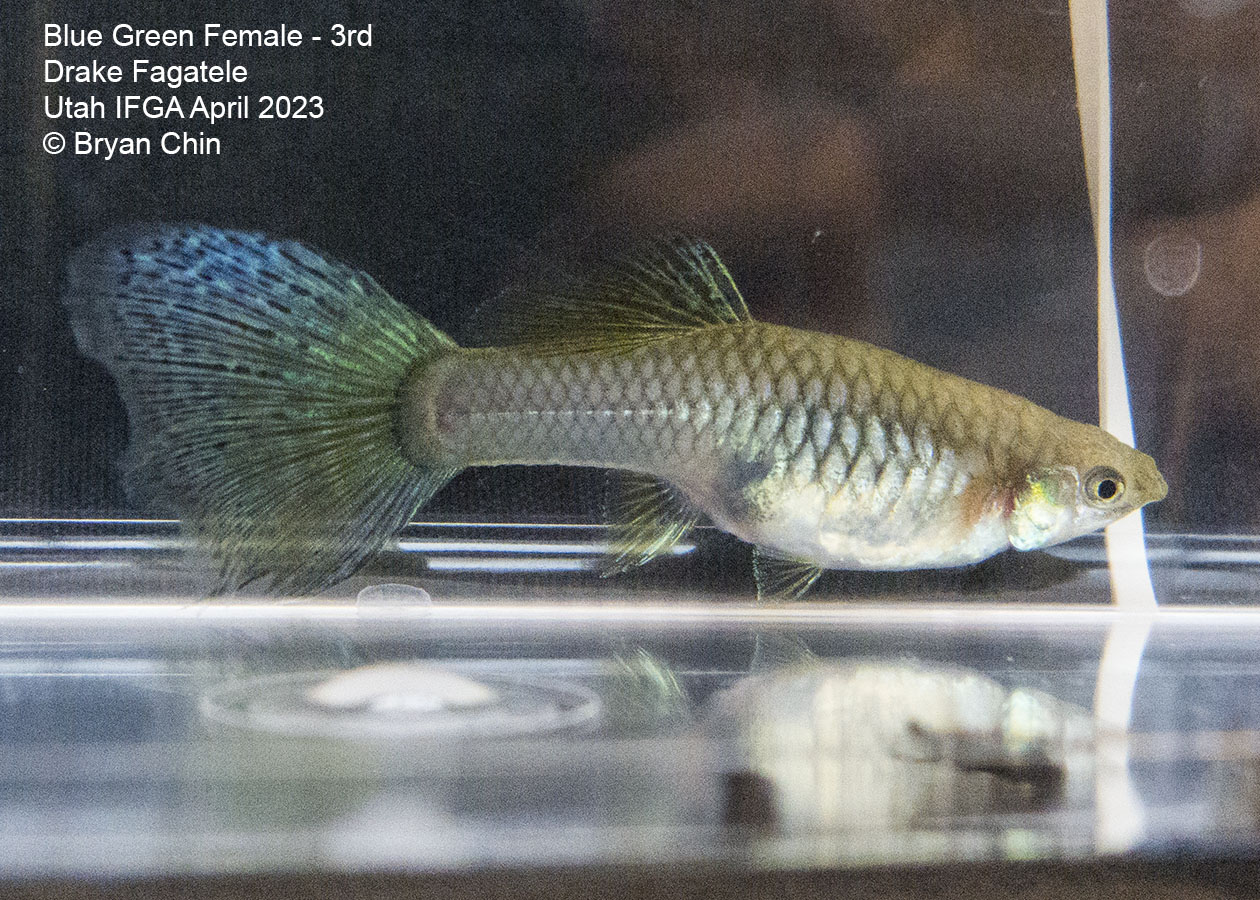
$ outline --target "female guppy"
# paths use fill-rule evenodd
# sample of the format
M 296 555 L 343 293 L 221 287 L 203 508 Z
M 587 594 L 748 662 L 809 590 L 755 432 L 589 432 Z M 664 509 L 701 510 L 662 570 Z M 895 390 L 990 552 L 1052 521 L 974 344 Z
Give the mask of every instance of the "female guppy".
M 755 546 L 759 589 L 764 596 L 795 596 L 825 568 L 904 569 L 966 565 L 1007 548 L 1038 549 L 1096 529 L 1166 494 L 1154 461 L 1094 427 L 1069 421 L 1012 394 L 953 376 L 859 341 L 755 322 L 722 262 L 704 242 L 664 241 L 584 279 L 510 307 L 496 347 L 466 350 L 395 301 L 369 277 L 296 243 L 201 226 L 144 226 L 111 232 L 78 252 L 71 265 L 65 300 L 80 347 L 111 369 L 126 402 L 132 427 L 128 469 L 150 495 L 172 507 L 221 560 L 228 588 L 267 575 L 276 591 L 312 592 L 344 578 L 384 545 L 433 494 L 465 466 L 560 463 L 625 470 L 629 486 L 615 517 L 608 570 L 625 569 L 668 551 L 701 516 Z

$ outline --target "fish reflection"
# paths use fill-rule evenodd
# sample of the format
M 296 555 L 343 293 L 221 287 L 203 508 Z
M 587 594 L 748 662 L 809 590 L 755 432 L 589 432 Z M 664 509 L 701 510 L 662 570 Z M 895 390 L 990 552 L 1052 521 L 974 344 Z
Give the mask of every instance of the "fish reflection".
M 815 659 L 744 680 L 718 700 L 710 724 L 734 736 L 744 751 L 747 773 L 737 783 L 770 785 L 776 809 L 771 817 L 787 832 L 904 829 L 940 819 L 1011 809 L 1027 809 L 1089 786 L 1091 720 L 1086 712 L 1040 691 L 1021 688 L 1009 689 L 974 671 L 918 662 L 888 661 L 826 662 Z M 734 795 L 745 808 L 739 815 L 747 816 L 747 797 Z

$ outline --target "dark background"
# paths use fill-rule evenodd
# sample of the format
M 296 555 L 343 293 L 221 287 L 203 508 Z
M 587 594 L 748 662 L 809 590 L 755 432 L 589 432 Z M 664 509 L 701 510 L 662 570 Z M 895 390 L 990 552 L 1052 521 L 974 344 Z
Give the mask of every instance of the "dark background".
M 98 515 L 129 510 L 112 467 L 126 440 L 125 412 L 106 373 L 77 353 L 56 298 L 66 253 L 111 224 L 139 220 L 196 220 L 301 238 L 372 273 L 389 291 L 459 337 L 476 307 L 542 267 L 577 264 L 593 250 L 679 226 L 708 238 L 725 257 L 757 318 L 867 338 L 948 370 L 1010 389 L 1071 417 L 1096 422 L 1094 256 L 1076 110 L 1066 2 L 839 0 L 835 2 L 556 2 L 260 3 L 17 2 L 3 14 L 3 292 L 0 313 L 0 516 Z M 1140 446 L 1154 454 L 1173 485 L 1169 499 L 1148 514 L 1158 528 L 1253 528 L 1260 520 L 1259 373 L 1260 205 L 1258 174 L 1260 7 L 1243 0 L 1154 0 L 1111 4 L 1116 128 L 1116 271 Z M 143 50 L 155 62 L 238 61 L 250 68 L 249 93 L 321 94 L 328 114 L 315 122 L 141 123 L 140 134 L 181 127 L 222 137 L 220 157 L 48 157 L 38 143 L 48 129 L 132 133 L 118 122 L 50 122 L 43 113 L 43 57 L 127 63 L 139 50 L 42 48 L 47 21 L 105 29 L 122 20 L 144 27 L 274 27 L 285 21 L 308 34 L 336 22 L 375 25 L 372 49 Z M 465 473 L 430 505 L 425 515 L 479 519 L 586 519 L 598 516 L 598 480 L 588 472 L 509 469 Z M 233 98 L 242 87 L 210 84 L 177 92 Z M 67 93 L 113 97 L 116 86 L 74 86 Z M 1199 247 L 1198 278 L 1185 266 Z

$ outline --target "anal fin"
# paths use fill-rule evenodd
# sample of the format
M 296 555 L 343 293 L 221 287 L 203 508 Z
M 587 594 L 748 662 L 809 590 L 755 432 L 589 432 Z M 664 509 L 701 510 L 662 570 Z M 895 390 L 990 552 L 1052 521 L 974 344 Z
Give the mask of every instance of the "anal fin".
M 753 566 L 757 589 L 758 600 L 764 602 L 779 602 L 799 599 L 814 583 L 824 570 L 814 563 L 785 558 L 757 545 L 753 551 Z
M 670 552 L 696 523 L 700 517 L 671 484 L 649 476 L 635 473 L 616 473 L 608 506 L 608 516 L 611 533 L 611 539 L 607 557 L 602 569 L 604 575 L 616 574 L 644 564 L 659 556 Z

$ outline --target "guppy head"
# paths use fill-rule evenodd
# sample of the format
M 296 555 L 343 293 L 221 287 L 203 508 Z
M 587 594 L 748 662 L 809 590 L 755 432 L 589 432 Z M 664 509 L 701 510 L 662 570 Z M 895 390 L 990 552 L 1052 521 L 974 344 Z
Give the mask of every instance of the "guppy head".
M 1053 450 L 1050 462 L 1032 467 L 1022 483 L 1015 486 L 1006 524 L 1010 544 L 1020 550 L 1048 547 L 1103 527 L 1148 503 L 1162 500 L 1167 495 L 1167 484 L 1151 457 L 1124 444 L 1099 429 L 1088 426 L 1078 426 L 1081 430 Z

